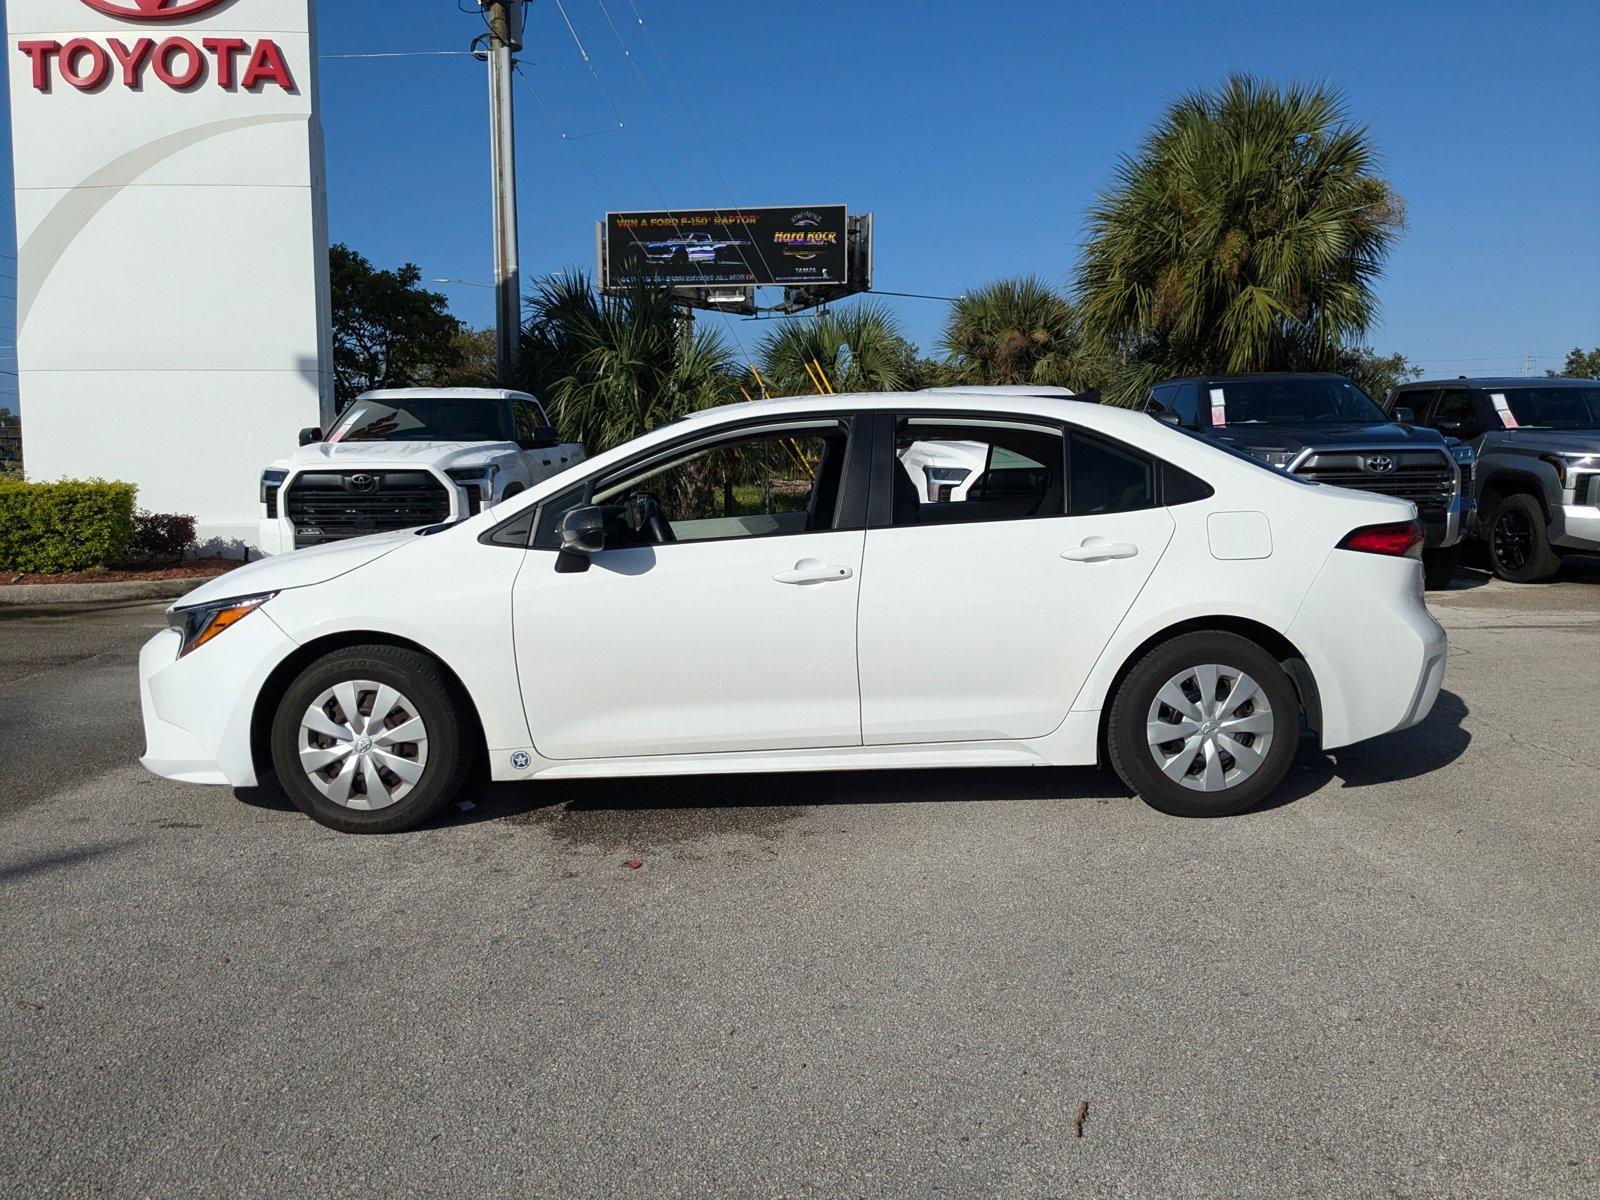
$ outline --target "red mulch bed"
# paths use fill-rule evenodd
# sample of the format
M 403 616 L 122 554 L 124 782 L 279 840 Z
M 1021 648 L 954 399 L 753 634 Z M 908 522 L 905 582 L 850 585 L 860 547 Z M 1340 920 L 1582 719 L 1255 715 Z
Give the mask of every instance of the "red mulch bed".
M 210 558 L 187 561 L 177 566 L 162 568 L 143 568 L 133 567 L 58 574 L 18 574 L 0 567 L 0 587 L 35 584 L 83 584 L 133 582 L 171 580 L 202 580 L 212 578 L 243 565 L 239 559 Z

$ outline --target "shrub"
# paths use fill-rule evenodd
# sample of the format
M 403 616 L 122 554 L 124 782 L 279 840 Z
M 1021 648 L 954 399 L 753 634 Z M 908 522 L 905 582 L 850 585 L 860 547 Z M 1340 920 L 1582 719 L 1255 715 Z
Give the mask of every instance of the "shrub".
M 190 515 L 170 514 L 156 514 L 140 511 L 135 514 L 133 532 L 128 551 L 128 560 L 132 563 L 156 565 L 171 565 L 181 562 L 188 549 L 194 544 L 196 536 L 196 518 Z
M 22 572 L 67 573 L 112 565 L 125 559 L 133 534 L 136 487 L 131 484 L 96 480 L 41 483 L 0 480 L 0 565 Z

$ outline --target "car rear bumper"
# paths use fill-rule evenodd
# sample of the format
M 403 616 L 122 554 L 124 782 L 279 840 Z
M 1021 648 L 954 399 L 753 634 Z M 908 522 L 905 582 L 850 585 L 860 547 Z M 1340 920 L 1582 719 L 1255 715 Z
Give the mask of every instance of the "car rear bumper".
M 139 682 L 146 746 L 141 762 L 152 773 L 182 782 L 247 787 L 258 783 L 250 740 L 255 700 L 272 670 L 297 646 L 263 611 L 257 611 L 186 657 L 178 658 L 181 639 L 177 631 L 163 630 L 143 646 L 139 661 Z
M 1303 652 L 1316 682 L 1322 709 L 1322 745 L 1327 750 L 1420 724 L 1430 714 L 1443 684 L 1448 648 L 1446 632 L 1427 610 L 1423 597 L 1421 565 L 1414 561 L 1334 549 L 1286 635 Z

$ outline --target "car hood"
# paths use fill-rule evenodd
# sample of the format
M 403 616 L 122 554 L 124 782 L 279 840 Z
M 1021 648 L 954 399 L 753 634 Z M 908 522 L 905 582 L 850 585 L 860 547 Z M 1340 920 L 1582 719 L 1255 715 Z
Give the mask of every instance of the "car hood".
M 372 442 L 319 443 L 301 448 L 282 464 L 295 471 L 333 468 L 344 469 L 356 467 L 395 465 L 411 466 L 430 465 L 442 469 L 485 464 L 502 455 L 516 453 L 519 448 L 512 442 L 455 441 Z
M 1528 447 L 1571 454 L 1600 454 L 1600 430 L 1559 430 L 1528 428 L 1514 430 L 1490 431 L 1486 440 L 1490 442 L 1503 442 L 1509 446 Z
M 404 530 L 362 537 L 299 550 L 249 563 L 203 584 L 177 600 L 172 607 L 186 607 L 215 601 L 309 586 L 325 582 L 368 564 L 415 540 L 416 530 Z
M 1393 423 L 1365 424 L 1262 424 L 1232 425 L 1210 431 L 1212 436 L 1242 450 L 1298 451 L 1310 447 L 1364 446 L 1424 449 L 1445 446 L 1444 439 L 1436 430 Z

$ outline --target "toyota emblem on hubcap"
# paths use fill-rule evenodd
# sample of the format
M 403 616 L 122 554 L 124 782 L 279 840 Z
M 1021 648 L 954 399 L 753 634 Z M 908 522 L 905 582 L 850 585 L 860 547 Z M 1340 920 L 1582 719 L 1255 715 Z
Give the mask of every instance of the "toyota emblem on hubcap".
M 1395 468 L 1395 460 L 1391 457 L 1384 455 L 1374 455 L 1366 458 L 1364 464 L 1366 470 L 1371 473 L 1380 474 L 1391 473 Z

